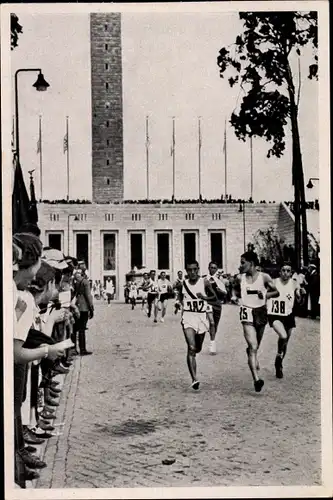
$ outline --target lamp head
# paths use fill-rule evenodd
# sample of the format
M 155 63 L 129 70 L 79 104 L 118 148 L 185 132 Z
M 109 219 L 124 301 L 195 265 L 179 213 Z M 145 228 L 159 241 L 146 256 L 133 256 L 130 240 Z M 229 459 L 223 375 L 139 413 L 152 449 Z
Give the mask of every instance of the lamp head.
M 46 80 L 45 81 L 44 75 L 40 72 L 36 81 L 33 85 L 33 87 L 35 87 L 37 91 L 46 91 L 49 86 L 50 86 Z
M 312 189 L 313 188 L 313 184 L 311 180 L 312 179 L 310 179 L 306 187 L 309 189 Z

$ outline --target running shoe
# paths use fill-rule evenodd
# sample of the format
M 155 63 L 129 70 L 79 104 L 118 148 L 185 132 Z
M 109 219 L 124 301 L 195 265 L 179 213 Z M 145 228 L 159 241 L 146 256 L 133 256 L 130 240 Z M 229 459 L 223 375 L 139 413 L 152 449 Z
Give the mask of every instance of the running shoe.
M 25 469 L 25 473 L 24 477 L 26 481 L 32 481 L 37 479 L 40 478 L 40 474 L 39 474 L 34 470 L 32 470 L 26 467 Z
M 161 318 L 160 321 L 162 323 L 164 323 L 164 318 Z
M 217 341 L 213 340 L 211 342 L 210 340 L 210 344 L 209 348 L 210 354 L 215 355 L 216 353 L 216 342 Z
M 264 381 L 260 379 L 254 382 L 255 391 L 257 392 L 261 392 L 262 389 L 264 385 Z
M 154 319 L 154 323 L 157 323 L 157 319 Z
M 198 390 L 200 385 L 200 382 L 198 381 L 194 381 L 191 385 L 191 386 L 194 390 Z
M 276 356 L 275 362 L 276 378 L 283 379 L 282 360 L 281 356 Z

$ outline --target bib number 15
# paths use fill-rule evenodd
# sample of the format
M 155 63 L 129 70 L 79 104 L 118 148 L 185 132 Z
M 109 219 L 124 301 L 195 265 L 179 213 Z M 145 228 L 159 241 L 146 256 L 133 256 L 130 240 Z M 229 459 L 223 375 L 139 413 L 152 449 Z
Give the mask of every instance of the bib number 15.
M 240 319 L 241 322 L 253 322 L 253 320 L 252 309 L 244 306 L 241 306 L 239 311 Z

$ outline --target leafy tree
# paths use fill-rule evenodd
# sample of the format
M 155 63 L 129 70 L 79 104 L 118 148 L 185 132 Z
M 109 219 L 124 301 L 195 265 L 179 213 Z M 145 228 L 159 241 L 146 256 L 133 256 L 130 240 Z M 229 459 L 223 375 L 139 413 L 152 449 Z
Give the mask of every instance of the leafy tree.
M 11 50 L 18 46 L 18 40 L 19 34 L 23 32 L 22 26 L 19 24 L 19 20 L 16 14 L 12 13 L 11 16 Z
M 244 26 L 243 32 L 237 36 L 234 45 L 222 48 L 217 59 L 221 78 L 228 71 L 229 75 L 228 82 L 231 87 L 238 84 L 245 93 L 238 110 L 232 113 L 230 122 L 238 138 L 245 141 L 247 137 L 258 136 L 266 139 L 271 145 L 267 155 L 281 157 L 285 149 L 285 132 L 287 124 L 291 122 L 292 138 L 292 178 L 294 187 L 295 209 L 295 241 L 296 261 L 299 266 L 301 255 L 301 233 L 303 245 L 303 260 L 306 265 L 308 260 L 307 229 L 305 199 L 304 179 L 298 121 L 298 109 L 300 93 L 300 81 L 296 92 L 291 65 L 291 58 L 297 56 L 300 69 L 300 57 L 305 46 L 312 46 L 313 59 L 310 64 L 308 78 L 318 79 L 318 51 L 317 12 L 247 12 L 239 14 Z
M 271 226 L 266 229 L 260 229 L 253 235 L 254 248 L 260 260 L 264 260 L 271 263 L 280 264 L 283 262 L 283 251 L 284 241 L 280 237 L 277 230 L 277 226 Z

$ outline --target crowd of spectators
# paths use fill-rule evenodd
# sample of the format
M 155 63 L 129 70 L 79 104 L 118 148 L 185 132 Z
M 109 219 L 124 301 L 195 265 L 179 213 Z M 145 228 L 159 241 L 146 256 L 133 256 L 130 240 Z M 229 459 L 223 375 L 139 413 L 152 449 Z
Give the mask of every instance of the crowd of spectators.
M 251 197 L 247 199 L 235 198 L 231 195 L 221 195 L 221 198 L 209 199 L 202 198 L 178 199 L 173 198 L 169 199 L 146 199 L 114 201 L 112 204 L 197 204 L 201 203 L 208 204 L 251 204 L 255 203 L 253 199 Z M 81 199 L 71 200 L 62 199 L 56 200 L 47 200 L 47 199 L 42 202 L 48 204 L 91 204 L 92 200 L 85 200 Z M 309 201 L 305 203 L 306 209 L 319 210 L 319 199 L 314 201 Z M 284 203 L 289 207 L 292 212 L 294 212 L 294 201 L 285 201 Z M 264 200 L 260 200 L 255 202 L 257 203 L 264 204 L 273 204 L 277 202 L 270 200 L 268 201 Z M 106 205 L 112 202 L 105 202 Z
M 306 209 L 317 210 L 319 211 L 320 208 L 318 199 L 317 199 L 314 201 L 305 202 L 305 205 Z M 290 201 L 284 203 L 289 207 L 292 212 L 294 212 L 294 202 Z
M 39 475 L 36 469 L 42 469 L 48 465 L 37 456 L 45 440 L 57 435 L 53 421 L 56 417 L 55 410 L 59 404 L 57 400 L 61 393 L 60 378 L 67 374 L 75 356 L 92 354 L 86 347 L 86 333 L 88 319 L 93 317 L 94 309 L 85 263 L 70 257 L 66 257 L 58 250 L 43 246 L 39 238 L 39 229 L 32 225 L 27 225 L 14 235 L 12 244 L 13 255 L 14 347 L 14 404 L 15 482 L 18 488 L 26 488 L 26 481 L 37 479 Z

